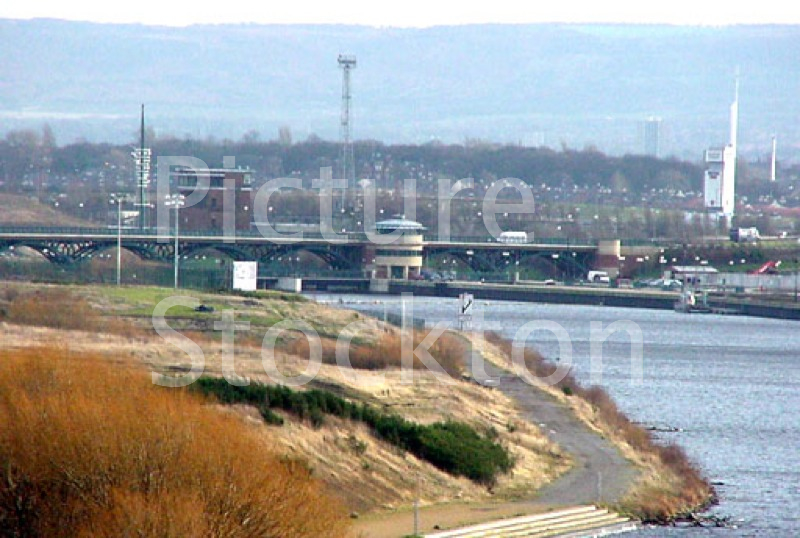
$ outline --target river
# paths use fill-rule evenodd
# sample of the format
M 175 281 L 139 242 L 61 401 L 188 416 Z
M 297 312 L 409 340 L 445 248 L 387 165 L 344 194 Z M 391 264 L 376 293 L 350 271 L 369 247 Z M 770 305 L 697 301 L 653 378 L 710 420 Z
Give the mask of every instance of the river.
M 736 529 L 698 529 L 654 528 L 641 530 L 637 536 L 674 536 L 785 537 L 800 536 L 800 388 L 800 322 L 731 316 L 681 314 L 668 311 L 476 300 L 474 313 L 483 312 L 484 326 L 512 338 L 521 326 L 536 319 L 558 323 L 568 334 L 573 353 L 573 374 L 587 385 L 593 372 L 589 358 L 591 322 L 600 322 L 603 327 L 621 319 L 640 329 L 643 343 L 641 384 L 632 381 L 630 337 L 624 332 L 613 333 L 603 346 L 602 365 L 593 374 L 602 374 L 602 384 L 631 419 L 664 430 L 656 434 L 660 440 L 678 443 L 716 486 L 720 502 L 709 513 L 732 518 Z M 399 296 L 349 295 L 313 295 L 319 301 L 340 303 L 349 308 L 400 313 Z M 459 306 L 454 299 L 414 297 L 414 316 L 430 323 L 456 319 Z M 559 342 L 553 332 L 535 331 L 527 341 L 549 358 L 561 357 Z

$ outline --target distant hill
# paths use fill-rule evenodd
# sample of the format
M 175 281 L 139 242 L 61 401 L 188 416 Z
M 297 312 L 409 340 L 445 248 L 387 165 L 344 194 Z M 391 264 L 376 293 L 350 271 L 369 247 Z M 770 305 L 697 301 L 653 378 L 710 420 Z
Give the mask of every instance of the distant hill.
M 42 204 L 30 197 L 1 193 L 0 198 L 0 205 L 3 209 L 0 213 L 0 226 L 18 225 L 29 226 L 51 226 L 74 227 L 97 227 L 99 224 L 86 220 L 78 219 L 63 212 L 57 211 L 48 205 Z
M 643 152 L 642 120 L 651 115 L 663 117 L 662 153 L 699 159 L 705 146 L 726 142 L 735 68 L 741 68 L 741 147 L 754 156 L 768 153 L 771 135 L 777 132 L 782 156 L 800 156 L 800 26 L 687 27 L 610 25 L 490 25 L 404 29 L 345 26 L 298 26 L 225 25 L 178 28 L 96 24 L 47 20 L 0 20 L 0 127 L 5 130 L 51 123 L 61 144 L 77 137 L 116 142 L 131 140 L 138 125 L 139 103 L 147 103 L 149 122 L 159 134 L 240 138 L 248 130 L 258 130 L 263 138 L 276 138 L 279 126 L 290 126 L 296 141 L 313 133 L 328 139 L 338 139 L 341 79 L 336 60 L 339 53 L 356 54 L 359 63 L 353 74 L 354 137 L 392 142 L 461 141 L 470 138 L 535 145 L 582 147 L 590 144 L 610 153 Z

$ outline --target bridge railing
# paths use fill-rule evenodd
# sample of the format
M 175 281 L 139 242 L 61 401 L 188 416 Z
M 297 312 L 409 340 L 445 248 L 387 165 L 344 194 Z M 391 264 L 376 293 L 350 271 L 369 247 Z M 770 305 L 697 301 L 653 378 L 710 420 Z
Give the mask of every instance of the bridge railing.
M 441 238 L 435 235 L 424 235 L 424 241 L 431 243 L 435 243 L 439 242 L 450 243 L 480 244 L 501 245 L 511 248 L 522 245 L 542 245 L 575 246 L 592 247 L 597 246 L 597 241 L 588 239 L 562 238 L 538 238 L 526 243 L 507 243 L 499 241 L 493 237 L 479 236 L 453 236 L 447 241 L 441 241 Z
M 141 230 L 137 228 L 124 227 L 119 230 L 115 227 L 63 227 L 24 225 L 2 225 L 0 229 L 0 235 L 26 235 L 69 236 L 115 237 L 119 234 L 124 237 L 174 237 L 172 228 L 151 229 Z M 180 237 L 186 238 L 199 237 L 232 237 L 244 239 L 272 239 L 283 240 L 291 238 L 291 234 L 277 232 L 264 234 L 259 230 L 235 230 L 235 236 L 226 236 L 221 229 L 212 230 L 180 230 Z M 542 237 L 521 245 L 549 245 L 585 247 L 597 247 L 597 240 L 569 238 L 552 238 Z M 520 244 L 500 242 L 491 237 L 481 236 L 452 236 L 446 243 L 483 244 L 502 245 L 513 248 Z M 660 239 L 654 240 L 622 239 L 622 246 L 631 247 L 643 246 L 670 247 L 679 242 Z M 337 241 L 357 243 L 368 243 L 369 239 L 366 233 L 362 232 L 337 233 Z M 302 231 L 303 240 L 322 241 L 328 239 L 319 232 Z M 437 235 L 428 234 L 423 237 L 426 242 L 433 243 L 442 242 Z
M 150 229 L 142 230 L 138 228 L 94 227 L 17 226 L 0 226 L 0 235 L 44 235 L 56 237 L 63 236 L 112 237 L 119 235 L 126 237 L 174 237 L 174 229 Z M 180 230 L 180 237 L 184 238 L 199 237 L 230 237 L 260 239 L 291 239 L 291 234 L 277 232 L 269 234 L 263 234 L 257 230 L 236 230 L 234 236 L 226 236 L 222 230 Z M 336 240 L 358 243 L 367 242 L 366 234 L 358 232 L 343 233 L 337 234 Z M 328 239 L 318 232 L 303 231 L 302 238 L 308 240 L 323 240 Z

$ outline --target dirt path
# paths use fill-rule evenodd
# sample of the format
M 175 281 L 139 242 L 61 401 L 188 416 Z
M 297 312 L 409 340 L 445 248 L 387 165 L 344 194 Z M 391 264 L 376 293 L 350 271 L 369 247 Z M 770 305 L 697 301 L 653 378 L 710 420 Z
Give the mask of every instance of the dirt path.
M 570 506 L 615 502 L 625 495 L 637 476 L 636 468 L 622 456 L 616 447 L 578 419 L 571 410 L 544 391 L 530 385 L 514 374 L 510 374 L 488 361 L 484 361 L 484 368 L 489 377 L 497 380 L 496 388 L 516 401 L 526 419 L 536 425 L 573 458 L 574 468 L 537 492 L 537 496 L 529 500 L 489 503 L 438 505 L 422 508 L 420 515 L 420 532 L 430 532 L 437 528 L 446 529 L 522 515 L 537 513 Z M 413 514 L 410 510 L 393 514 L 370 517 L 355 524 L 354 536 L 361 538 L 392 538 L 412 533 L 413 527 Z
M 566 474 L 540 490 L 536 502 L 554 505 L 577 505 L 601 502 L 608 503 L 619 500 L 631 486 L 637 474 L 635 469 L 610 442 L 591 430 L 566 407 L 550 395 L 530 385 L 515 375 L 507 373 L 487 362 L 486 371 L 489 376 L 499 379 L 498 389 L 516 401 L 529 421 L 537 425 L 556 443 L 572 456 L 576 466 Z

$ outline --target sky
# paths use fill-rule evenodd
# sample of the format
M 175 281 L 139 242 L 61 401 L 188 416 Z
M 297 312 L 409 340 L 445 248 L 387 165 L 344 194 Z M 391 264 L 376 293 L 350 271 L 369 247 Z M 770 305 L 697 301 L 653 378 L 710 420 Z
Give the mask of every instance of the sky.
M 261 2 L 250 0 L 226 0 L 222 2 L 143 0 L 120 2 L 89 0 L 6 0 L 0 4 L 0 18 L 24 19 L 49 18 L 110 23 L 136 23 L 173 26 L 185 26 L 197 24 L 249 23 L 272 24 L 354 24 L 381 27 L 421 27 L 483 23 L 533 23 L 537 22 L 683 24 L 714 26 L 736 24 L 800 24 L 800 2 L 793 0 L 728 1 L 714 0 L 673 0 L 658 2 L 643 0 L 557 0 L 553 1 L 495 0 L 488 2 L 449 2 L 430 0 L 406 0 L 399 2 L 387 2 L 355 0 L 325 1 L 298 0 Z

